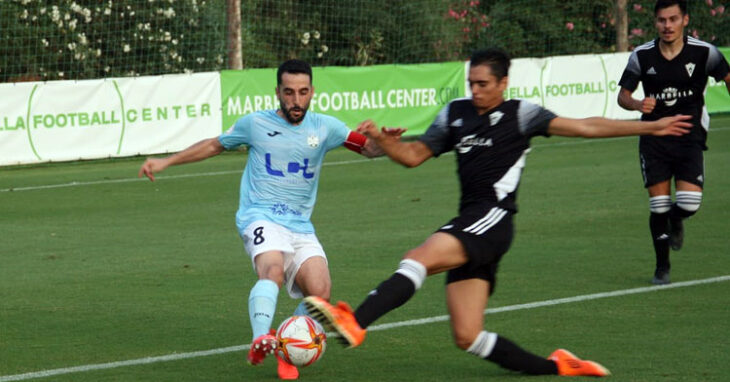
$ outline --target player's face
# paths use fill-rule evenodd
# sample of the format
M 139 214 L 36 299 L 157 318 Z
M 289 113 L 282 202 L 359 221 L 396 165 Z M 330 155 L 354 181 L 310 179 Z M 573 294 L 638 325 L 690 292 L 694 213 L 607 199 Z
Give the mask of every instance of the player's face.
M 661 40 L 665 43 L 669 44 L 683 38 L 683 30 L 688 25 L 689 19 L 688 15 L 683 15 L 679 6 L 677 4 L 657 11 L 655 19 L 655 24 Z
M 469 84 L 472 94 L 472 103 L 480 114 L 484 113 L 497 106 L 504 101 L 503 93 L 507 86 L 508 81 L 508 77 L 506 76 L 499 80 L 492 73 L 491 68 L 487 65 L 479 65 L 474 67 L 470 67 L 468 78 Z
M 304 118 L 309 107 L 311 99 L 314 93 L 314 90 L 311 84 L 311 79 L 309 75 L 301 73 L 282 73 L 281 83 L 276 89 L 276 93 L 280 103 L 280 110 L 283 115 L 290 123 L 295 125 L 300 123 Z

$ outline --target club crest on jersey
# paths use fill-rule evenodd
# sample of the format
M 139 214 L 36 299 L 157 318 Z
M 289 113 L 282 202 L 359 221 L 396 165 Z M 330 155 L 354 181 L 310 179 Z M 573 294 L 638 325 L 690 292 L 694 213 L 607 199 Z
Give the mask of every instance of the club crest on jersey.
M 319 146 L 319 139 L 317 136 L 311 135 L 309 137 L 308 135 L 307 141 L 308 145 L 312 148 L 315 148 Z
M 495 111 L 489 115 L 490 125 L 491 126 L 493 126 L 500 121 L 504 113 L 503 113 L 499 111 Z
M 478 146 L 484 146 L 489 147 L 493 146 L 492 138 L 488 138 L 478 137 L 474 134 L 473 134 L 462 137 L 460 142 L 454 146 L 460 154 L 464 154 L 469 152 L 473 147 Z
M 690 77 L 691 77 L 695 68 L 695 64 L 691 62 L 687 64 L 686 63 L 685 67 L 689 76 Z

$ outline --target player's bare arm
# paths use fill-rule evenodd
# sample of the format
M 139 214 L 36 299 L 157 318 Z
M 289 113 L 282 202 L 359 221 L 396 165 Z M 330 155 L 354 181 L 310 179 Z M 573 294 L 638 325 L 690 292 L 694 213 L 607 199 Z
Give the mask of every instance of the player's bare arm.
M 377 145 L 386 155 L 396 162 L 408 167 L 416 167 L 434 155 L 432 151 L 423 143 L 419 141 L 409 142 L 402 142 L 400 139 L 405 129 L 401 128 L 390 128 L 384 127 L 380 129 L 371 121 L 365 121 L 358 126 L 358 132 L 366 136 L 371 141 Z
M 639 111 L 644 114 L 648 114 L 651 113 L 656 105 L 656 99 L 652 97 L 647 97 L 642 100 L 640 100 L 633 98 L 632 93 L 629 89 L 621 88 L 619 92 L 618 99 L 618 103 L 623 109 L 634 111 L 634 110 Z
M 680 136 L 688 133 L 692 126 L 692 124 L 686 121 L 692 118 L 688 115 L 678 115 L 676 116 L 667 117 L 654 121 L 629 121 L 615 120 L 598 117 L 594 117 L 582 119 L 575 119 L 559 117 L 553 119 L 550 123 L 548 130 L 548 134 L 572 137 L 599 138 L 638 135 L 648 135 L 663 136 L 667 135 Z
M 138 177 L 147 176 L 151 181 L 155 181 L 154 174 L 162 171 L 170 166 L 175 165 L 199 161 L 219 154 L 225 150 L 216 137 L 200 141 L 184 150 L 164 158 L 148 158 L 141 167 L 138 173 Z

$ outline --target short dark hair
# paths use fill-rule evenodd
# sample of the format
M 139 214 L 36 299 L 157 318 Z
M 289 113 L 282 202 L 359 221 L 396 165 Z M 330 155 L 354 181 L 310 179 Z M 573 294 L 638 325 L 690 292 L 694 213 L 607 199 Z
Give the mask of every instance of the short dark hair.
M 277 71 L 277 86 L 282 83 L 282 76 L 284 73 L 297 74 L 307 74 L 310 78 L 310 84 L 312 81 L 312 69 L 310 65 L 306 62 L 301 60 L 294 59 L 283 62 L 279 67 Z
M 661 10 L 676 5 L 678 5 L 683 16 L 687 14 L 687 4 L 686 0 L 657 0 L 656 4 L 654 9 L 655 15 Z
M 482 50 L 476 51 L 472 54 L 470 61 L 470 66 L 473 67 L 481 65 L 488 65 L 493 75 L 499 80 L 508 75 L 510 64 L 510 57 L 504 50 L 497 48 L 490 48 Z

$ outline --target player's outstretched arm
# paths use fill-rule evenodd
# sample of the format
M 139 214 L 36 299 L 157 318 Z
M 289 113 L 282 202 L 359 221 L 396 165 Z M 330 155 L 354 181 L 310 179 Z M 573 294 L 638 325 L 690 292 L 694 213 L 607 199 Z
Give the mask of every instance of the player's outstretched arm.
M 147 176 L 151 181 L 155 180 L 154 174 L 164 170 L 169 166 L 198 161 L 217 155 L 224 151 L 224 147 L 220 143 L 217 137 L 200 141 L 184 150 L 164 158 L 148 158 L 142 165 L 138 173 L 138 177 Z
M 680 136 L 689 132 L 692 126 L 688 121 L 692 117 L 688 115 L 676 115 L 678 116 L 667 117 L 654 121 L 628 121 L 608 119 L 599 117 L 594 117 L 582 119 L 575 119 L 559 117 L 553 119 L 550 123 L 548 129 L 548 134 L 572 137 L 599 138 L 606 137 L 614 137 L 636 135 L 648 135 L 663 136 L 667 135 Z
M 639 111 L 644 114 L 651 113 L 656 105 L 656 99 L 652 97 L 647 97 L 642 100 L 638 100 L 633 98 L 631 91 L 627 89 L 622 87 L 619 91 L 618 100 L 618 105 L 627 110 L 634 111 L 634 110 Z
M 415 167 L 419 165 L 429 158 L 433 156 L 432 151 L 423 143 L 419 141 L 409 142 L 404 142 L 400 141 L 401 135 L 407 130 L 403 128 L 391 128 L 383 127 L 379 129 L 374 122 L 369 120 L 362 123 L 358 126 L 357 131 L 367 137 L 369 142 L 376 145 L 382 152 L 396 162 L 408 167 Z

